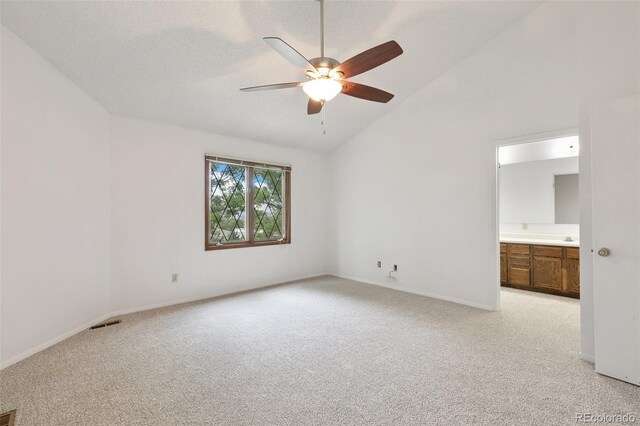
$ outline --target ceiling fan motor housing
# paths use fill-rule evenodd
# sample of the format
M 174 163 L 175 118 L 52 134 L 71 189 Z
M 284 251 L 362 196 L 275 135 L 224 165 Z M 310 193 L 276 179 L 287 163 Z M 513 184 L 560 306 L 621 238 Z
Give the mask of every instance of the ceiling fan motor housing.
M 327 57 L 321 58 L 323 57 L 317 57 L 309 60 L 310 63 L 317 69 L 324 67 L 331 69 L 333 69 L 339 65 L 341 65 L 339 61 L 333 58 Z

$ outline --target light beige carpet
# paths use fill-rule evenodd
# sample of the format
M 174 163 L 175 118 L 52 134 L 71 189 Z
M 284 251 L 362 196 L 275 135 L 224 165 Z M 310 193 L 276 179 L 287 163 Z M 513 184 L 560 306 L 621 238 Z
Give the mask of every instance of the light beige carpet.
M 18 408 L 17 425 L 140 425 L 387 424 L 575 424 L 576 413 L 640 413 L 640 388 L 595 374 L 592 365 L 579 359 L 579 301 L 513 290 L 503 290 L 502 312 L 490 312 L 332 277 L 323 277 L 231 296 L 123 316 L 121 324 L 79 334 L 0 372 L 0 411 Z

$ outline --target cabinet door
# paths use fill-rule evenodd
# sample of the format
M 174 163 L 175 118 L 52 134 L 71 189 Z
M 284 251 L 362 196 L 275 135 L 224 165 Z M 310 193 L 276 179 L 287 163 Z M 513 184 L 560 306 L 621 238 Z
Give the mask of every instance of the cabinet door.
M 506 253 L 501 253 L 500 256 L 500 282 L 504 284 L 508 283 L 508 270 L 507 257 Z
M 565 291 L 572 293 L 579 294 L 580 290 L 580 271 L 579 260 L 574 258 L 567 258 L 565 261 L 566 281 L 565 286 Z
M 533 259 L 533 286 L 536 288 L 541 288 L 562 291 L 562 258 L 557 258 L 534 256 Z

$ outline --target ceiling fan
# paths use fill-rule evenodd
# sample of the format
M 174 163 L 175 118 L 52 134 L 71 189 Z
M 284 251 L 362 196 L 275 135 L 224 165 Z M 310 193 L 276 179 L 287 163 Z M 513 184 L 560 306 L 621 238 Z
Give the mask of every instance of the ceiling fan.
M 391 93 L 372 87 L 348 81 L 345 79 L 361 74 L 387 62 L 403 53 L 402 49 L 395 40 L 387 42 L 367 50 L 341 63 L 335 59 L 324 56 L 324 0 L 320 0 L 321 54 L 319 58 L 307 59 L 295 49 L 278 37 L 264 37 L 263 40 L 277 52 L 294 65 L 305 70 L 308 81 L 263 85 L 239 89 L 245 92 L 301 87 L 309 97 L 307 109 L 307 114 L 315 114 L 320 112 L 326 102 L 332 99 L 340 93 L 362 99 L 376 102 L 387 103 L 395 96 Z

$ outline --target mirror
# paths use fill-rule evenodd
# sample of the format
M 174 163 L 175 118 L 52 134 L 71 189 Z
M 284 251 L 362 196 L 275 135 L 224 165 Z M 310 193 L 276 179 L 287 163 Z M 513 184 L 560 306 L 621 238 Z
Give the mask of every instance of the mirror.
M 555 224 L 575 224 L 579 223 L 579 176 L 577 172 L 573 174 L 555 175 Z
M 579 156 L 522 162 L 500 165 L 499 172 L 499 192 L 500 222 L 507 224 L 511 223 L 528 224 L 579 224 L 578 181 L 578 168 Z

